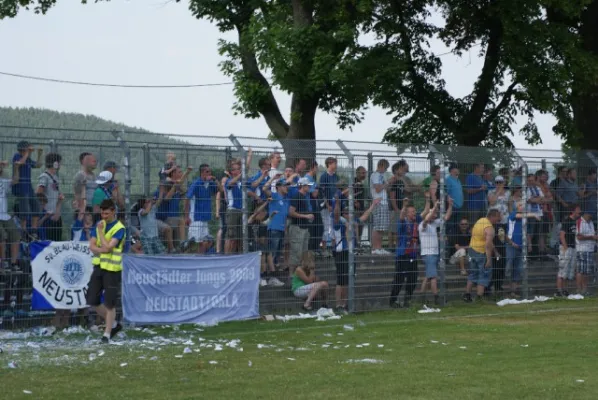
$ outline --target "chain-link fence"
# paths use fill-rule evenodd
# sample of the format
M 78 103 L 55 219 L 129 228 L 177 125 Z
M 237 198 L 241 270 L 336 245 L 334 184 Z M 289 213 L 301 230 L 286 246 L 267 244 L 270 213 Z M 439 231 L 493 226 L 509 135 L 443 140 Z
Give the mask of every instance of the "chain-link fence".
M 426 145 L 390 145 L 355 141 L 278 141 L 240 136 L 171 138 L 139 133 L 97 131 L 83 140 L 75 130 L 16 131 L 7 127 L 0 130 L 1 179 L 0 204 L 1 309 L 4 329 L 50 322 L 62 326 L 90 318 L 85 313 L 32 310 L 31 244 L 40 241 L 88 241 L 100 217 L 102 201 L 112 199 L 128 231 L 126 251 L 138 254 L 195 254 L 199 256 L 262 251 L 261 313 L 277 313 L 326 305 L 350 312 L 420 305 L 443 305 L 448 301 L 473 301 L 477 299 L 527 298 L 536 295 L 589 294 L 597 284 L 594 268 L 597 197 L 595 152 L 575 152 L 474 148 Z

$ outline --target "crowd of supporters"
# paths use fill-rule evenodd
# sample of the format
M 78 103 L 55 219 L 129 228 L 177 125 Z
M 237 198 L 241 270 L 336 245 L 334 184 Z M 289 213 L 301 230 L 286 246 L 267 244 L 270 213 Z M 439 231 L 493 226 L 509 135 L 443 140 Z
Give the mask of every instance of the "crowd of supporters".
M 0 268 L 4 274 L 19 274 L 23 272 L 21 243 L 36 240 L 61 241 L 65 240 L 86 241 L 93 237 L 102 202 L 110 198 L 117 207 L 118 218 L 123 221 L 127 212 L 131 216 L 125 252 L 149 255 L 186 252 L 200 255 L 233 254 L 242 251 L 244 190 L 247 196 L 248 225 L 250 250 L 262 252 L 262 286 L 290 286 L 294 295 L 305 300 L 303 307 L 311 311 L 313 299 L 320 297 L 327 301 L 328 283 L 318 279 L 315 258 L 332 257 L 336 267 L 335 304 L 339 313 L 346 310 L 350 242 L 357 251 L 363 251 L 361 239 L 366 225 L 371 227 L 371 255 L 376 256 L 395 256 L 396 269 L 389 304 L 394 307 L 407 307 L 418 284 L 418 261 L 423 262 L 425 272 L 420 289 L 424 296 L 429 287 L 438 304 L 438 265 L 443 257 L 467 279 L 464 301 L 471 302 L 474 287 L 478 298 L 489 292 L 517 295 L 522 276 L 524 235 L 529 254 L 545 262 L 558 261 L 557 295 L 568 295 L 568 280 L 576 279 L 576 291 L 587 294 L 588 279 L 593 275 L 596 238 L 597 182 L 596 169 L 589 169 L 580 183 L 573 168 L 559 167 L 556 179 L 549 183 L 549 173 L 542 169 L 523 178 L 521 169 L 502 168 L 496 172 L 492 166 L 479 164 L 462 180 L 458 165 L 451 165 L 441 188 L 442 168 L 435 165 L 422 183 L 414 183 L 409 176 L 409 164 L 403 159 L 392 165 L 385 159 L 378 160 L 375 172 L 358 166 L 352 183 L 354 212 L 353 221 L 349 216 L 349 184 L 338 175 L 338 160 L 329 156 L 321 167 L 316 161 L 299 158 L 283 166 L 279 151 L 260 159 L 256 170 L 251 169 L 253 153 L 249 150 L 245 165 L 247 178 L 243 181 L 241 160 L 230 159 L 222 176 L 216 177 L 210 165 L 201 163 L 198 168 L 181 166 L 173 152 L 167 152 L 165 165 L 159 171 L 159 185 L 151 195 L 142 197 L 126 210 L 123 190 L 118 180 L 119 166 L 113 161 L 104 162 L 100 171 L 95 155 L 88 151 L 79 155 L 80 169 L 72 178 L 74 221 L 67 236 L 63 224 L 64 193 L 60 184 L 59 174 L 62 158 L 58 153 L 46 153 L 21 140 L 11 162 L 0 162 Z M 446 232 L 447 254 L 441 254 L 438 234 Z M 14 196 L 14 209 L 8 210 L 9 192 Z M 399 305 L 398 295 L 404 285 L 406 295 Z M 527 222 L 526 235 L 522 233 L 524 217 Z M 35 180 L 33 170 L 42 170 Z

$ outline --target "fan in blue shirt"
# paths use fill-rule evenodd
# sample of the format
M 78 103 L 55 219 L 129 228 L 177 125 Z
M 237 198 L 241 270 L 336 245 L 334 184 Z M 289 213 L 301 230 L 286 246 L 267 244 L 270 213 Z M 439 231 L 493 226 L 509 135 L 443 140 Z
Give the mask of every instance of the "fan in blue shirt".
M 71 241 L 90 241 L 91 233 L 94 229 L 93 219 L 93 215 L 89 212 L 85 212 L 82 210 L 77 213 L 73 224 L 71 228 Z
M 185 205 L 185 215 L 187 219 L 188 217 L 190 209 L 190 200 L 194 200 L 193 221 L 210 221 L 212 218 L 212 196 L 215 196 L 218 191 L 218 186 L 214 178 L 211 174 L 211 169 L 207 165 L 203 165 L 200 167 L 201 173 L 200 178 L 194 181 L 189 188 L 186 194 Z

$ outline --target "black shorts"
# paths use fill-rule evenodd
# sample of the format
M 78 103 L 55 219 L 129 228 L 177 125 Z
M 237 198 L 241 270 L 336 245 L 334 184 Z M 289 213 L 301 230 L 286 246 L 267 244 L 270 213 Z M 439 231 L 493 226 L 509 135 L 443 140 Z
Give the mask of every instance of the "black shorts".
M 552 222 L 550 217 L 546 214 L 544 214 L 540 222 L 538 222 L 539 224 L 538 233 L 541 234 L 547 234 L 551 232 L 552 230 Z
M 336 282 L 337 286 L 348 286 L 349 270 L 349 254 L 348 250 L 338 252 L 334 252 L 334 259 L 336 270 Z
M 121 272 L 116 272 L 104 270 L 98 266 L 94 266 L 94 269 L 88 285 L 87 300 L 88 305 L 93 306 L 99 306 L 101 303 L 102 290 L 104 293 L 104 304 L 106 308 L 111 309 L 115 308 L 117 305 L 118 296 L 121 285 Z

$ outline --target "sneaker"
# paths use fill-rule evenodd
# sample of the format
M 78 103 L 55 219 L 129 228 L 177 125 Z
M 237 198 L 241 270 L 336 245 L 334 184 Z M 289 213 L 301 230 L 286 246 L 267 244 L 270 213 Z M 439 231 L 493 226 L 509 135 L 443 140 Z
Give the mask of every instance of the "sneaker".
M 563 297 L 564 296 L 562 292 L 558 291 L 554 294 L 554 297 L 559 298 Z
M 268 281 L 267 284 L 268 286 L 279 287 L 285 286 L 285 284 L 281 281 L 275 277 L 271 277 Z
M 390 302 L 390 308 L 399 308 L 399 304 L 397 300 L 395 300 L 391 299 Z
M 261 279 L 260 282 L 260 286 L 263 287 L 268 286 L 268 281 L 265 279 Z
M 465 293 L 465 295 L 464 293 L 462 297 L 464 301 L 464 302 L 469 303 L 471 303 L 473 301 L 472 297 L 470 293 Z
M 336 307 L 335 312 L 337 315 L 348 315 L 348 313 L 345 307 L 341 306 L 337 306 L 339 307 Z
M 123 328 L 123 326 L 119 323 L 117 323 L 116 327 L 114 327 L 111 331 L 110 335 L 110 339 L 114 338 Z
M 110 339 L 104 336 L 102 336 L 100 340 L 100 344 L 108 344 L 110 343 Z
M 565 290 L 564 289 L 562 293 L 564 297 L 568 297 L 569 296 L 569 292 Z

